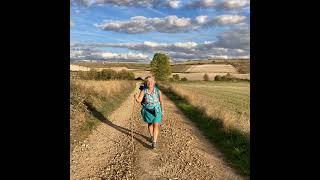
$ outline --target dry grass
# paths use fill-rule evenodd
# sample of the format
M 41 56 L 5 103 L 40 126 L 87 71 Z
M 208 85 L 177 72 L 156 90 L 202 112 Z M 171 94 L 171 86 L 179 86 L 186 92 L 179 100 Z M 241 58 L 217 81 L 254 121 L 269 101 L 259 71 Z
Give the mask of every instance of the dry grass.
M 86 80 L 78 80 L 77 83 L 84 87 L 88 89 L 91 89 L 97 93 L 101 96 L 107 98 L 111 96 L 122 92 L 124 89 L 132 87 L 132 81 L 124 80 L 116 80 L 104 81 Z
M 90 133 L 93 128 L 99 123 L 91 113 L 88 108 L 86 103 L 89 103 L 97 109 L 102 112 L 107 114 L 113 111 L 127 96 L 135 87 L 135 81 L 122 80 L 104 81 L 95 81 L 75 80 L 71 80 L 70 91 L 70 140 L 71 150 L 77 144 L 87 137 Z
M 186 98 L 190 104 L 194 106 L 199 107 L 209 116 L 215 118 L 221 119 L 226 130 L 232 129 L 236 129 L 245 134 L 250 134 L 250 84 L 247 82 L 240 82 L 236 83 L 228 82 L 190 82 L 186 83 L 175 83 L 170 85 L 171 90 L 180 96 Z

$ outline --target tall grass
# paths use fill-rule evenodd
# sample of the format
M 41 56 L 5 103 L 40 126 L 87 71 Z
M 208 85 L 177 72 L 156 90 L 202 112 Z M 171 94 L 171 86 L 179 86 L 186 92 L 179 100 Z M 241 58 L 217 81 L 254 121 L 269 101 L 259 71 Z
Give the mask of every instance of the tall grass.
M 239 124 L 234 120 L 240 117 L 236 117 L 228 110 L 218 105 L 219 103 L 210 100 L 211 95 L 204 96 L 199 94 L 195 88 L 196 83 L 189 83 L 193 85 L 193 92 L 187 91 L 176 84 L 180 83 L 168 84 L 161 83 L 160 88 L 177 106 L 188 118 L 196 124 L 196 125 L 209 140 L 223 155 L 225 161 L 238 171 L 237 172 L 247 178 L 250 176 L 250 150 L 249 129 L 243 131 L 239 125 L 248 126 L 241 123 Z
M 200 83 L 196 82 L 190 82 L 188 83 L 174 83 L 168 84 L 168 88 L 173 92 L 178 95 L 186 99 L 193 106 L 201 108 L 209 117 L 221 119 L 223 126 L 227 131 L 231 129 L 236 129 L 243 133 L 249 137 L 250 131 L 250 119 L 249 88 L 244 84 L 249 84 L 245 82 L 234 83 L 230 82 L 204 82 Z M 197 86 L 197 88 L 193 88 Z
M 71 80 L 70 89 L 70 140 L 71 150 L 77 144 L 86 138 L 96 126 L 100 121 L 95 118 L 89 110 L 88 105 L 92 106 L 107 116 L 109 114 L 119 106 L 135 88 L 135 81 L 121 80 L 106 81 L 80 80 Z

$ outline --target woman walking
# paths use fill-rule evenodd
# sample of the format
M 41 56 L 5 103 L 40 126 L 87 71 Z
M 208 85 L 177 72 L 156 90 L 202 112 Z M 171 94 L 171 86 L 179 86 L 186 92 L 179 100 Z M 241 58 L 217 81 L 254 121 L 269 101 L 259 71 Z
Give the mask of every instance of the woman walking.
M 156 148 L 156 145 L 159 132 L 159 128 L 161 121 L 161 120 L 164 116 L 164 105 L 161 93 L 157 86 L 155 86 L 155 81 L 153 77 L 149 76 L 145 78 L 146 82 L 146 87 L 145 87 L 141 90 L 139 95 L 135 94 L 134 95 L 135 100 L 142 105 L 141 114 L 143 118 L 144 122 L 148 123 L 148 129 L 151 137 L 152 143 L 152 148 Z

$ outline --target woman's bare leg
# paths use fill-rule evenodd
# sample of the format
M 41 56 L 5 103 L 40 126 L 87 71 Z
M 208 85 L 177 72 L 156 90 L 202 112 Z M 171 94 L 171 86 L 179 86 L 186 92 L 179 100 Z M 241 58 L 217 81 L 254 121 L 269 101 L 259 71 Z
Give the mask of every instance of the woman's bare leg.
M 153 124 L 152 123 L 148 123 L 148 129 L 151 137 L 153 138 L 154 132 Z
M 153 141 L 156 142 L 157 142 L 157 140 L 159 132 L 159 123 L 154 123 L 153 126 Z

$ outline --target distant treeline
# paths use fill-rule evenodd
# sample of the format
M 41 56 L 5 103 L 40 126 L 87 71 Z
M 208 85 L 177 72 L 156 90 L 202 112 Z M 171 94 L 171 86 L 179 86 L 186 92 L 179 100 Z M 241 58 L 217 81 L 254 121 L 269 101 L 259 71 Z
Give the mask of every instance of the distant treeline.
M 222 76 L 220 75 L 216 75 L 214 78 L 215 81 L 247 81 L 251 82 L 250 81 L 249 79 L 242 79 L 235 77 L 231 76 L 230 72 L 229 74 L 228 72 L 227 74 Z M 204 80 L 207 81 L 205 77 L 204 76 Z
M 114 70 L 110 69 L 105 69 L 101 71 L 97 71 L 93 69 L 89 70 L 91 71 L 83 71 L 71 72 L 71 77 L 76 79 L 91 80 L 114 80 L 118 79 L 125 80 L 134 80 L 135 78 L 134 73 L 130 71 L 122 70 L 118 72 Z

